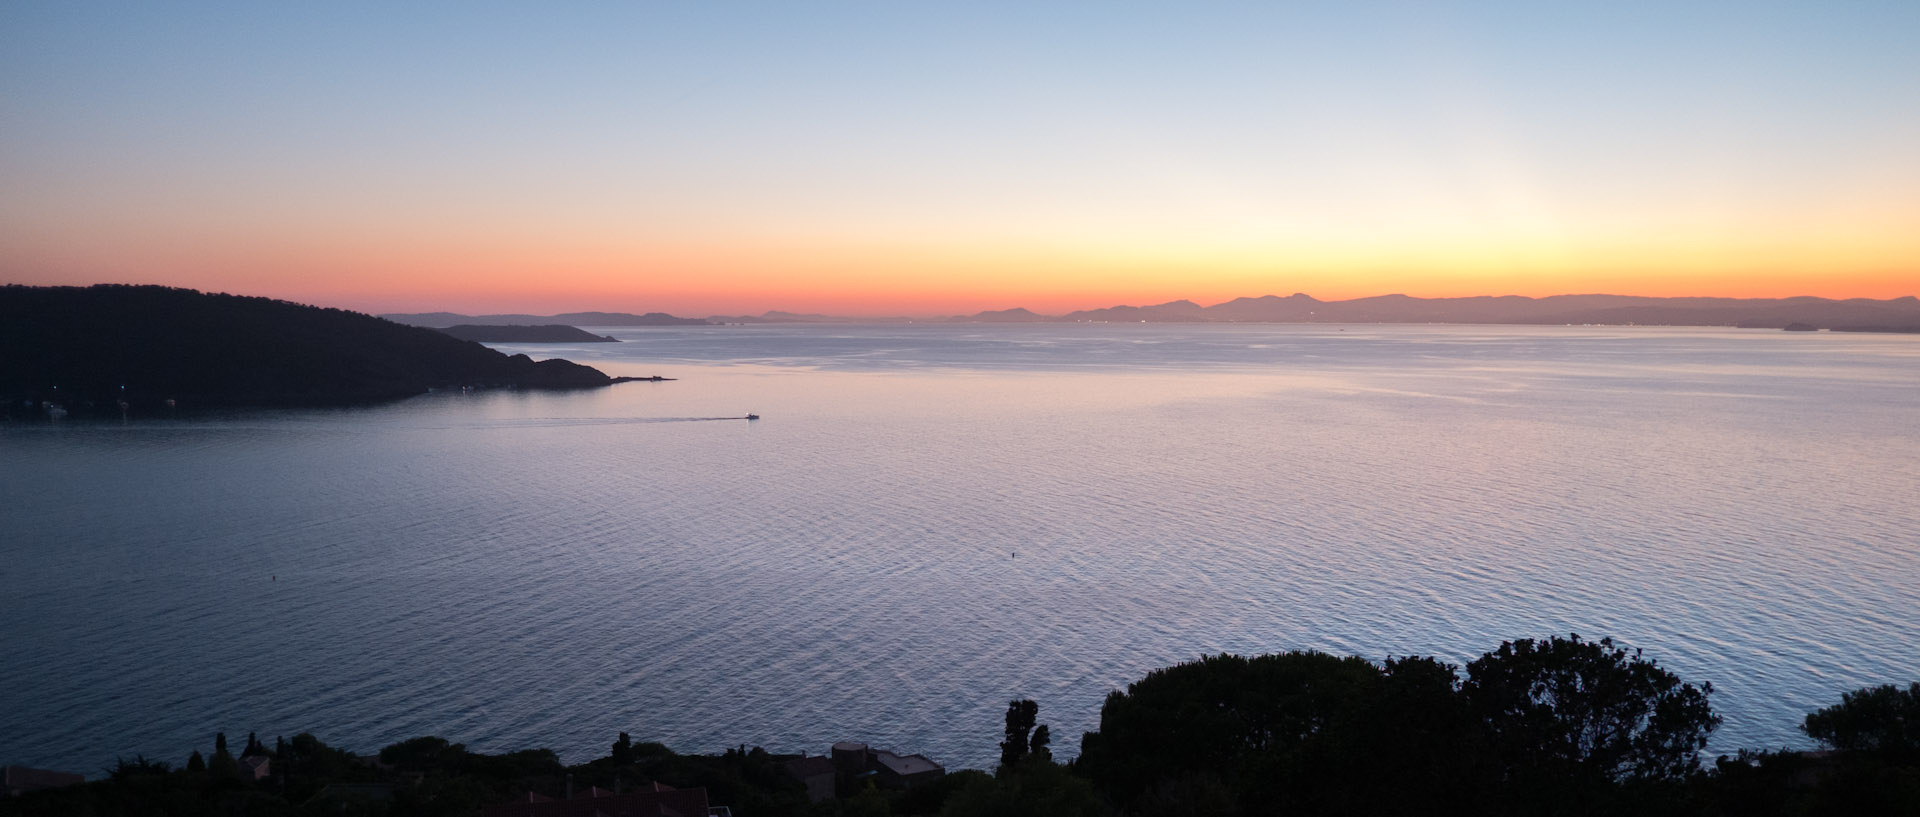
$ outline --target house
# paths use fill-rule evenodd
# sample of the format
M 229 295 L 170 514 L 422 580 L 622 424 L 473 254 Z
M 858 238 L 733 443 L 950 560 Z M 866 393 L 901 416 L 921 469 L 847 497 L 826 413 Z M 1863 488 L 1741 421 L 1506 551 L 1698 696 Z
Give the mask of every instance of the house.
M 237 764 L 240 776 L 244 779 L 254 781 L 266 779 L 270 773 L 270 758 L 263 755 L 245 755 L 238 759 Z
M 923 755 L 915 754 L 902 756 L 886 751 L 874 751 L 871 756 L 880 786 L 884 788 L 907 788 L 934 780 L 944 775 L 944 768 Z
M 0 796 L 11 797 L 38 790 L 79 784 L 85 781 L 84 774 L 37 769 L 9 765 L 0 772 Z
M 862 779 L 870 779 L 877 787 L 891 789 L 905 789 L 937 779 L 944 775 L 944 768 L 924 755 L 899 755 L 889 751 L 871 749 L 864 743 L 842 742 L 834 744 L 830 755 L 837 781 L 851 784 Z
M 834 760 L 826 756 L 803 756 L 799 758 L 786 761 L 783 765 L 787 772 L 802 783 L 806 788 L 809 802 L 818 803 L 835 798 L 836 784 Z

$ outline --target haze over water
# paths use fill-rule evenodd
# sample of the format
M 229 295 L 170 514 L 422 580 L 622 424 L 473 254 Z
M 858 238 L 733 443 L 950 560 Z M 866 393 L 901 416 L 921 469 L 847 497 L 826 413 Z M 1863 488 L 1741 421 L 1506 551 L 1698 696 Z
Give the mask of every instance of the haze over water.
M 500 348 L 591 363 L 611 373 L 681 378 L 577 393 L 438 393 L 375 409 L 252 413 L 204 419 L 0 426 L 0 617 L 10 634 L 0 672 L 0 761 L 91 772 L 135 752 L 178 762 L 218 731 L 290 736 L 302 730 L 359 752 L 430 733 L 489 751 L 546 746 L 574 763 L 602 755 L 618 730 L 689 753 L 746 744 L 817 753 L 843 738 L 929 755 L 953 768 L 991 765 L 1007 699 L 1035 697 L 1063 755 L 1075 754 L 1105 695 L 1153 669 L 1209 653 L 1315 649 L 1370 658 L 1430 653 L 1461 664 L 1506 639 L 1576 632 L 1639 647 L 1690 682 L 1711 682 L 1724 724 L 1710 750 L 1805 745 L 1794 729 L 1804 714 L 1861 685 L 1920 681 L 1920 337 L 1693 329 L 1540 327 L 1046 325 L 777 326 L 594 330 L 626 343 Z

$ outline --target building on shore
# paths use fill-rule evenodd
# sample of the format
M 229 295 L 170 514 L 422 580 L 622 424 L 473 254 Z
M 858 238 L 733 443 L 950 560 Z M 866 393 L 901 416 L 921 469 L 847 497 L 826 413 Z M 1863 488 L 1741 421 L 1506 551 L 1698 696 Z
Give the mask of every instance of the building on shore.
M 0 796 L 13 797 L 37 790 L 75 785 L 85 782 L 85 778 L 82 774 L 9 765 L 0 770 Z
M 944 775 L 944 767 L 921 754 L 901 755 L 889 751 L 872 749 L 867 744 L 855 742 L 841 742 L 834 745 L 830 754 L 838 780 L 853 783 L 856 790 L 865 780 L 871 780 L 876 787 L 884 789 L 905 789 L 937 779 Z
M 785 761 L 784 767 L 788 774 L 798 780 L 805 786 L 809 802 L 818 803 L 833 799 L 836 795 L 836 777 L 835 768 L 832 758 L 825 756 L 804 756 Z

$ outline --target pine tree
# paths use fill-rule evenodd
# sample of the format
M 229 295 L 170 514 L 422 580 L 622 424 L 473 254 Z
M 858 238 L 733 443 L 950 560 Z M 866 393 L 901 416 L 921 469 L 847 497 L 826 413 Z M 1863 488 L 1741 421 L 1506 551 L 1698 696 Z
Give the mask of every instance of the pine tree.
M 617 740 L 611 748 L 611 759 L 615 765 L 630 765 L 633 761 L 633 756 L 630 737 L 627 732 L 619 732 Z
M 238 764 L 228 750 L 227 742 L 224 732 L 216 733 L 216 745 L 214 754 L 208 762 L 208 770 L 214 777 L 235 777 L 239 774 Z
M 1000 765 L 1003 772 L 1009 771 L 1028 755 L 1030 749 L 1029 734 L 1034 727 L 1037 716 L 1037 703 L 1030 699 L 1017 699 L 1010 702 L 1005 718 L 1005 740 L 1000 744 L 1002 753 Z

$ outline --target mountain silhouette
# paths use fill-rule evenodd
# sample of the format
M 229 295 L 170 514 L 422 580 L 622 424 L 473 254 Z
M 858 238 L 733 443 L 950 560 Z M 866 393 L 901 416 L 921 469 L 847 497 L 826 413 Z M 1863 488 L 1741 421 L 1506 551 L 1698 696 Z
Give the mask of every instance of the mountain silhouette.
M 1483 296 L 1429 299 L 1393 294 L 1340 301 L 1323 301 L 1298 293 L 1288 296 L 1244 297 L 1205 307 L 1185 299 L 1149 306 L 1116 306 L 1045 317 L 1024 309 L 997 310 L 953 320 L 989 322 L 1020 321 L 1162 322 L 1393 323 L 1520 324 L 1551 325 L 1570 324 L 1724 326 L 1779 329 L 1794 323 L 1856 331 L 1895 331 L 1920 326 L 1920 300 L 1910 296 L 1886 300 L 1803 297 L 1764 299 L 1693 297 L 1666 298 L 1610 295 L 1565 295 L 1537 298 L 1518 296 Z

